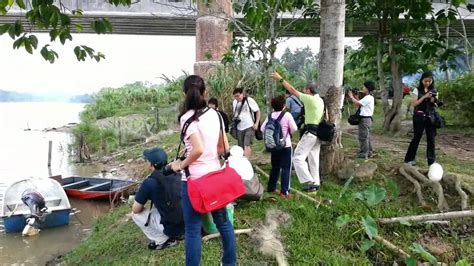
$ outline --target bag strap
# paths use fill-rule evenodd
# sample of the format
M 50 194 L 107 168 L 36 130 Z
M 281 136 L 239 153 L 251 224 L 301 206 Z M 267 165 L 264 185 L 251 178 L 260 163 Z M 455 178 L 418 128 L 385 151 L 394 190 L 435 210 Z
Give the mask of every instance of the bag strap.
M 216 111 L 217 114 L 219 118 L 219 121 L 220 133 L 222 133 L 222 142 L 224 149 L 224 157 L 226 164 L 227 167 L 228 165 L 228 159 L 229 155 L 225 150 L 225 145 L 224 134 L 225 134 L 223 126 L 223 120 L 219 112 Z M 185 167 L 184 169 L 186 177 L 189 178 L 190 174 L 189 169 L 189 167 Z M 184 125 L 183 128 L 184 130 Z M 181 146 L 181 143 L 180 144 Z
M 150 221 L 152 208 L 153 208 L 153 201 L 151 201 L 150 210 L 145 224 L 143 225 L 146 227 L 148 226 Z
M 244 97 L 244 101 L 242 101 L 241 105 L 238 112 L 237 116 L 235 116 L 235 112 L 237 107 L 238 102 L 237 101 L 236 108 L 234 110 L 234 118 L 237 117 L 239 117 L 242 111 L 243 107 L 245 101 L 247 101 L 247 97 Z
M 293 96 L 292 94 L 289 98 L 294 102 L 301 108 L 303 108 L 304 107 L 302 103 L 298 100 L 296 100 Z
M 284 115 L 285 115 L 285 111 L 281 111 L 281 112 L 277 119 L 276 118 L 277 122 L 280 122 Z
M 176 155 L 175 160 L 178 159 L 182 143 L 184 143 L 184 138 L 187 130 L 191 123 L 208 111 L 211 108 L 207 107 L 201 112 L 199 112 L 199 110 L 195 111 L 200 113 L 197 114 L 197 117 L 194 117 L 194 115 L 187 119 L 183 125 L 183 127 L 180 134 L 180 140 Z
M 256 118 L 254 117 L 254 113 L 250 106 L 248 99 L 248 97 L 246 97 L 244 101 L 247 103 L 249 109 L 249 113 L 250 112 L 253 123 L 255 123 Z

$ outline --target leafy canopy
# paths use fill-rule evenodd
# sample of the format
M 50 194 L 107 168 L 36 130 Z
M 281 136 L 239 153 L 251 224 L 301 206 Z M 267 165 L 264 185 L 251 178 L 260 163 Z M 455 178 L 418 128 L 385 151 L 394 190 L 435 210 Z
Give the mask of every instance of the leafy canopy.
M 48 31 L 50 38 L 50 43 L 45 44 L 41 48 L 40 52 L 43 58 L 53 64 L 58 57 L 56 52 L 50 48 L 50 44 L 58 40 L 63 45 L 69 40 L 70 42 L 73 38 L 71 32 L 83 32 L 83 25 L 79 23 L 73 23 L 72 18 L 82 17 L 83 11 L 80 9 L 72 9 L 64 5 L 61 1 L 57 2 L 52 0 L 33 0 L 26 5 L 24 0 L 0 0 L 0 15 L 7 15 L 14 6 L 23 12 L 27 22 L 26 25 L 19 19 L 14 23 L 0 25 L 0 35 L 7 34 L 14 40 L 13 47 L 15 49 L 24 48 L 28 53 L 32 54 L 39 48 L 38 38 L 30 31 L 35 30 Z M 95 59 L 97 62 L 106 56 L 85 45 L 79 45 L 74 48 L 74 52 L 78 61 L 83 61 L 87 58 Z M 89 26 L 92 30 L 98 34 L 104 34 L 112 32 L 113 28 L 108 18 L 99 18 L 92 21 Z M 107 0 L 107 2 L 116 6 L 122 5 L 127 6 L 131 5 L 131 0 Z

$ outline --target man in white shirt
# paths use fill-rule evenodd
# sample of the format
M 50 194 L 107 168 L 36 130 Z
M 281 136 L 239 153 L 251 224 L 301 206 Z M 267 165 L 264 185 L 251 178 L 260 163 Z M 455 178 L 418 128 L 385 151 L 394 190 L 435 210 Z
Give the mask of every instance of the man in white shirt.
M 253 140 L 255 136 L 255 132 L 258 128 L 259 123 L 261 114 L 258 105 L 254 99 L 244 94 L 243 89 L 241 88 L 236 88 L 233 92 L 234 101 L 233 102 L 233 122 L 237 123 L 237 137 L 238 145 L 244 149 L 244 153 L 245 157 L 250 158 L 252 152 L 251 145 L 253 144 Z
M 370 131 L 372 123 L 372 118 L 374 111 L 374 105 L 375 101 L 372 94 L 375 89 L 375 83 L 372 81 L 365 81 L 362 92 L 365 96 L 360 100 L 356 99 L 353 95 L 351 91 L 348 92 L 348 96 L 353 103 L 360 108 L 360 122 L 358 126 L 358 136 L 360 147 L 358 158 L 362 159 L 366 159 L 373 156 L 373 152 L 370 135 Z

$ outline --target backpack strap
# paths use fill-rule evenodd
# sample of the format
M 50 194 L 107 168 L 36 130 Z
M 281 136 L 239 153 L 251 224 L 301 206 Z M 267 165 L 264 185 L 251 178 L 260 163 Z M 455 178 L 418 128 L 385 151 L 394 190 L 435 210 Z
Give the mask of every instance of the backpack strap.
M 153 208 L 153 201 L 151 201 L 150 210 L 145 224 L 143 225 L 146 227 L 148 226 L 150 221 L 152 208 Z
M 292 94 L 289 98 L 294 102 L 301 108 L 304 108 L 303 104 L 298 100 L 296 100 L 293 96 Z
M 244 101 L 247 103 L 249 110 L 249 112 L 251 113 L 251 117 L 254 124 L 256 119 L 254 116 L 254 113 L 250 106 L 248 99 L 248 97 L 245 97 Z
M 276 118 L 277 122 L 280 122 L 283 117 L 284 116 L 286 112 L 285 111 L 281 111 L 281 112 L 277 119 Z

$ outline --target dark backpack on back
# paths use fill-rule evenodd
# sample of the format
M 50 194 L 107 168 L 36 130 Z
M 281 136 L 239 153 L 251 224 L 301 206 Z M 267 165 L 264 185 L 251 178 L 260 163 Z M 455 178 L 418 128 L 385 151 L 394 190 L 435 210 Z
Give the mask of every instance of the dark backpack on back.
M 181 173 L 174 173 L 170 175 L 163 175 L 159 169 L 149 177 L 155 179 L 158 183 L 163 189 L 163 191 L 158 191 L 155 193 L 163 193 L 165 200 L 160 206 L 155 206 L 158 210 L 160 214 L 161 218 L 161 222 L 164 228 L 164 233 L 168 236 L 174 237 L 175 236 L 179 236 L 183 234 L 184 222 L 182 210 L 181 187 Z
M 267 124 L 265 125 L 263 137 L 266 150 L 270 152 L 280 150 L 284 148 L 286 144 L 280 122 L 282 118 L 285 114 L 285 112 L 281 112 L 277 119 L 273 119 L 269 113 Z

